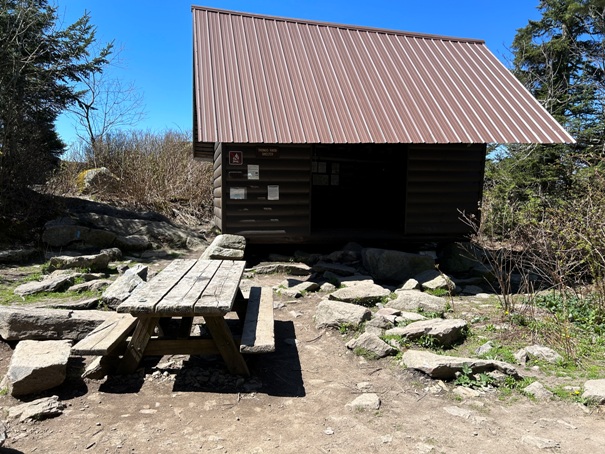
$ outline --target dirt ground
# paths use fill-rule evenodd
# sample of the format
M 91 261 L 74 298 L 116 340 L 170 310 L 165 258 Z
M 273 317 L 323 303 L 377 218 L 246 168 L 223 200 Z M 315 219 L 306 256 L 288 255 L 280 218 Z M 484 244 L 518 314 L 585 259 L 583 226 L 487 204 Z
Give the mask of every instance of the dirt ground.
M 496 392 L 463 399 L 455 394 L 451 382 L 445 385 L 447 390 L 420 374 L 407 371 L 392 358 L 374 361 L 358 357 L 347 349 L 342 335 L 336 331 L 318 331 L 312 322 L 315 309 L 322 295 L 309 294 L 298 300 L 278 299 L 284 306 L 276 310 L 276 353 L 247 357 L 252 376 L 246 380 L 228 375 L 220 360 L 180 356 L 145 359 L 143 370 L 133 376 L 112 378 L 98 381 L 80 379 L 83 362 L 73 359 L 66 384 L 45 395 L 57 394 L 67 406 L 63 414 L 55 418 L 23 423 L 8 420 L 8 437 L 0 453 L 191 453 L 208 452 L 231 453 L 393 453 L 529 453 L 551 451 L 563 453 L 605 452 L 605 419 L 602 409 L 559 400 L 539 402 L 517 394 L 501 400 Z M 363 392 L 374 392 L 380 397 L 381 405 L 378 411 L 351 410 L 345 406 Z M 0 343 L 0 374 L 5 374 L 11 355 L 10 346 Z M 254 284 L 273 285 L 283 280 L 285 276 L 254 276 Z M 21 402 L 8 396 L 1 396 L 0 405 L 5 409 Z

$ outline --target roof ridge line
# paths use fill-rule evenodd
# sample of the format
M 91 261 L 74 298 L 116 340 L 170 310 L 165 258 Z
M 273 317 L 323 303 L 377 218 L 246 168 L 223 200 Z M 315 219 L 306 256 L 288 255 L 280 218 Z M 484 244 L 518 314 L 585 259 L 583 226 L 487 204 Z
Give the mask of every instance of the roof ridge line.
M 470 38 L 465 38 L 425 33 L 388 29 L 373 27 L 337 23 L 313 20 L 268 15 L 238 11 L 202 6 L 192 5 L 191 10 L 204 11 L 249 17 L 252 18 L 289 22 L 293 23 L 314 25 L 351 30 L 356 30 L 397 35 L 425 39 L 456 42 L 465 42 L 479 44 L 485 44 L 485 40 Z

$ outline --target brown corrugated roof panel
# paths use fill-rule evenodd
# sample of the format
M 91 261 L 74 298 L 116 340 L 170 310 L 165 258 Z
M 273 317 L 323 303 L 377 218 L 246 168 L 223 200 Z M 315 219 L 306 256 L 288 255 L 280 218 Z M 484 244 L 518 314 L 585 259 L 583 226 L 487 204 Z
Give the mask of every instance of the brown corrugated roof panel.
M 484 41 L 428 35 L 256 15 L 194 6 L 194 74 L 197 141 L 203 142 L 258 143 L 572 143 L 573 139 L 487 48 Z

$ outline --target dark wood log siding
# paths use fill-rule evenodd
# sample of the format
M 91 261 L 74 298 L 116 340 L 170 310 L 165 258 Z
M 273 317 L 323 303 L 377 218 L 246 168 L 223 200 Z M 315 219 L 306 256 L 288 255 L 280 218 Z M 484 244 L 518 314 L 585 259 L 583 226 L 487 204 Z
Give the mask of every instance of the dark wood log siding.
M 267 242 L 283 242 L 302 241 L 310 235 L 310 182 L 311 146 L 267 145 L 241 145 L 223 144 L 222 164 L 223 164 L 224 189 L 222 201 L 223 205 L 223 220 L 222 229 L 223 233 L 242 234 L 252 241 L 258 237 Z M 243 158 L 242 165 L 229 164 L 230 152 L 241 151 Z M 268 200 L 268 186 L 279 186 L 279 200 Z M 231 192 L 234 188 L 243 188 L 247 192 L 244 199 L 233 199 Z M 258 166 L 259 180 L 248 179 L 249 165 Z M 258 148 L 276 150 L 273 157 L 263 157 Z
M 217 143 L 214 153 L 213 195 L 214 207 L 214 220 L 215 224 L 219 229 L 223 230 L 223 180 L 222 145 Z
M 406 214 L 405 235 L 409 237 L 438 238 L 452 238 L 461 237 L 469 233 L 469 227 L 460 220 L 460 211 L 477 215 L 482 193 L 486 147 L 483 143 L 474 145 L 410 146 L 408 150 Z

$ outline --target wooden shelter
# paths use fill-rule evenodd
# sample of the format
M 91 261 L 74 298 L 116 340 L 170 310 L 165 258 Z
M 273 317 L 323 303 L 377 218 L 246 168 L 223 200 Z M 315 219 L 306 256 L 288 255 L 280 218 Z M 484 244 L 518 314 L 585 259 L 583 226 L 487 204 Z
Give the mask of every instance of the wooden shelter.
M 316 242 L 328 239 L 359 240 L 366 238 L 421 241 L 458 240 L 468 233 L 468 226 L 460 220 L 460 212 L 477 215 L 482 193 L 486 143 L 568 143 L 574 140 L 486 48 L 483 41 L 265 16 L 193 6 L 194 38 L 194 156 L 214 162 L 214 221 L 223 233 L 243 234 L 250 242 Z

